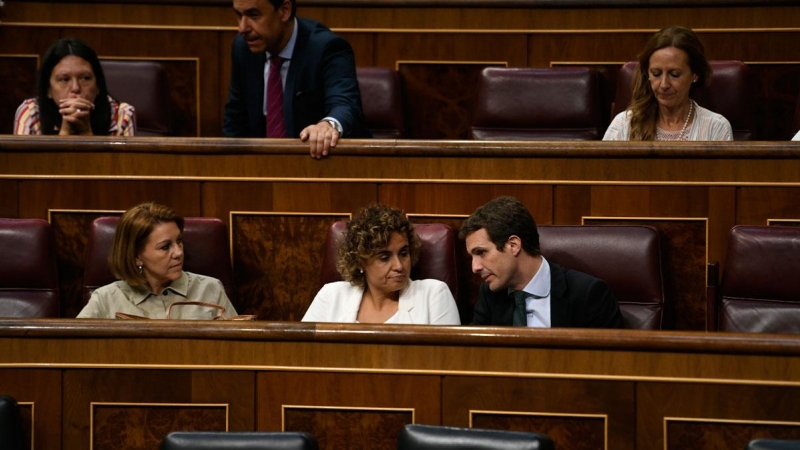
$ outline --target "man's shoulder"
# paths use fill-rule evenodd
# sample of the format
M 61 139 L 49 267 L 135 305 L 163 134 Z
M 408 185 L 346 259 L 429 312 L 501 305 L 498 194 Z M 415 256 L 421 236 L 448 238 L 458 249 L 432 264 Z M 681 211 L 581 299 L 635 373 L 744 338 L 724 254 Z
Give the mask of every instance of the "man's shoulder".
M 562 276 L 567 286 L 589 286 L 596 283 L 606 284 L 605 281 L 592 275 L 577 270 L 571 269 L 549 262 L 551 269 L 551 277 L 555 279 Z
M 346 40 L 332 31 L 325 25 L 313 19 L 298 18 L 299 30 L 299 34 L 307 33 L 309 42 L 318 46 L 330 42 L 337 41 L 346 42 Z
M 298 17 L 297 20 L 301 31 L 306 30 L 313 34 L 320 33 L 327 33 L 334 34 L 327 26 L 313 19 L 303 18 Z

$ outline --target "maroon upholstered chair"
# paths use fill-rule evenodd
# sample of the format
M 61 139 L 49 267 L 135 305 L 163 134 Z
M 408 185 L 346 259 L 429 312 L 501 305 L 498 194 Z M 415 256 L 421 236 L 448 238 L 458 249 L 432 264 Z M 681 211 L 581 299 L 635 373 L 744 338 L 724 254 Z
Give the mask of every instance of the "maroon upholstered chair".
M 644 226 L 613 225 L 609 226 L 565 226 L 543 225 L 538 227 L 542 254 L 547 260 L 568 268 L 590 274 L 607 282 L 618 301 L 627 328 L 657 330 L 662 328 L 665 306 L 665 301 L 659 233 L 655 228 Z
M 230 260 L 229 242 L 226 228 L 223 222 L 216 218 L 186 217 L 183 234 L 184 244 L 184 270 L 190 272 L 213 277 L 221 281 L 230 300 L 237 307 L 233 272 Z M 110 269 L 108 261 L 119 217 L 101 217 L 93 221 L 86 248 L 85 266 L 82 291 L 84 303 L 88 302 L 93 290 L 115 281 Z
M 554 450 L 555 446 L 551 438 L 545 434 L 522 431 L 514 431 L 490 429 L 466 428 L 433 425 L 413 424 L 407 424 L 400 433 L 398 440 L 397 450 L 502 450 L 506 449 L 525 450 Z
M 797 278 L 800 273 L 800 227 L 734 226 L 729 233 L 727 251 L 722 279 L 718 282 L 718 265 L 714 263 L 709 264 L 709 280 L 707 294 L 707 329 L 732 332 L 800 333 L 800 283 Z
M 471 132 L 472 139 L 486 140 L 597 140 L 602 138 L 604 127 L 601 110 L 599 82 L 596 72 L 590 68 L 485 68 L 481 74 Z
M 170 93 L 166 71 L 161 64 L 151 61 L 103 60 L 101 64 L 109 92 L 115 99 L 129 103 L 135 107 L 136 117 L 136 134 L 140 136 L 166 136 L 171 133 L 169 109 L 170 99 Z
M 791 126 L 791 130 L 788 137 L 791 140 L 797 132 L 800 131 L 800 93 L 798 93 L 794 115 L 794 119 Z
M 162 441 L 160 450 L 271 450 L 318 450 L 318 444 L 315 437 L 309 433 L 288 431 L 282 432 L 230 432 L 208 431 L 179 431 L 168 434 Z
M 415 224 L 415 230 L 421 241 L 420 255 L 417 264 L 412 268 L 411 279 L 437 279 L 447 284 L 454 298 L 458 298 L 458 287 L 455 246 L 455 233 L 449 226 L 442 224 Z M 336 262 L 338 243 L 346 231 L 346 224 L 342 221 L 337 221 L 332 224 L 325 242 L 323 261 L 320 278 L 320 286 L 330 282 L 341 281 L 341 277 L 336 268 Z
M 50 224 L 40 219 L 0 219 L 0 248 L 4 249 L 0 262 L 0 317 L 60 317 L 59 284 L 53 233 Z
M 754 113 L 755 103 L 755 97 L 753 93 L 756 87 L 749 69 L 742 61 L 709 61 L 713 71 L 713 75 L 709 86 L 704 87 L 698 86 L 694 87 L 690 95 L 700 106 L 722 115 L 730 122 L 733 132 L 734 140 L 757 140 L 756 118 Z M 638 62 L 632 61 L 623 65 L 618 74 L 616 93 L 612 114 L 612 118 L 626 109 L 630 103 L 632 90 L 631 85 L 633 74 Z
M 400 82 L 398 72 L 392 69 L 373 67 L 358 67 L 357 74 L 362 102 L 362 106 L 368 128 L 371 130 L 374 138 L 389 139 L 396 139 L 405 137 L 406 132 Z

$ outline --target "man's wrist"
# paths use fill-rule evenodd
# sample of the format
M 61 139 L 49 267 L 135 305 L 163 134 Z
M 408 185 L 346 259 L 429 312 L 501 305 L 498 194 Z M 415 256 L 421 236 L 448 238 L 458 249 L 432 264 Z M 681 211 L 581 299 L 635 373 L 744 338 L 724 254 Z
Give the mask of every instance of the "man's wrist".
M 321 120 L 321 122 L 325 122 L 329 125 L 341 135 L 343 132 L 342 128 L 341 130 L 341 125 L 338 124 L 337 121 L 331 118 L 325 118 Z

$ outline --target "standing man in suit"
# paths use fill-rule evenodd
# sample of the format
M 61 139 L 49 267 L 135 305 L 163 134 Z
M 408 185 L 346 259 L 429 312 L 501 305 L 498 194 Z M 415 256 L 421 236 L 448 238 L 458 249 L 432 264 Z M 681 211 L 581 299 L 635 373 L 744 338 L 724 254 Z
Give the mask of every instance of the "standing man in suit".
M 238 18 L 238 33 L 232 47 L 232 67 L 228 101 L 225 108 L 223 131 L 225 136 L 242 137 L 298 137 L 304 142 L 309 142 L 311 156 L 318 159 L 328 155 L 330 148 L 335 147 L 340 137 L 356 138 L 372 137 L 364 122 L 358 83 L 356 76 L 354 53 L 349 43 L 316 21 L 295 17 L 296 0 L 233 0 L 233 8 Z M 277 92 L 271 106 L 269 95 L 275 88 Z
M 479 298 L 474 310 L 472 325 L 497 325 L 537 327 L 610 328 L 622 328 L 623 323 L 618 304 L 608 285 L 603 281 L 584 273 L 564 268 L 554 263 L 550 263 L 541 255 L 536 225 L 528 209 L 517 198 L 505 196 L 495 199 L 476 210 L 464 223 L 460 231 L 460 238 L 465 239 L 467 250 L 472 258 L 472 272 L 480 274 L 484 281 L 480 288 Z

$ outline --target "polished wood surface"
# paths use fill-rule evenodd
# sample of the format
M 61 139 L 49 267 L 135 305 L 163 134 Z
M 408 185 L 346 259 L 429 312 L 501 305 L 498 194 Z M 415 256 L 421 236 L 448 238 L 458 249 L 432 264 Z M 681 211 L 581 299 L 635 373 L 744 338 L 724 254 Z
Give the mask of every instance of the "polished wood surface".
M 700 433 L 720 448 L 740 448 L 753 436 L 793 437 L 800 423 L 800 339 L 787 335 L 509 328 L 249 322 L 137 321 L 52 319 L 0 319 L 0 386 L 19 401 L 33 403 L 34 416 L 26 424 L 32 431 L 36 449 L 108 448 L 152 446 L 172 429 L 285 430 L 302 430 L 314 433 L 324 448 L 394 448 L 396 434 L 405 422 L 537 431 L 549 433 L 561 448 L 652 449 L 656 448 L 708 448 L 692 442 Z
M 320 20 L 352 43 L 358 67 L 377 66 L 397 69 L 401 76 L 409 137 L 417 139 L 463 139 L 468 135 L 475 97 L 476 75 L 483 67 L 497 65 L 512 67 L 590 66 L 600 73 L 604 119 L 608 122 L 616 87 L 616 73 L 624 62 L 634 59 L 652 32 L 674 23 L 694 28 L 703 42 L 709 59 L 746 61 L 754 75 L 757 101 L 753 112 L 759 124 L 760 140 L 787 140 L 798 130 L 791 130 L 792 116 L 800 91 L 795 81 L 800 75 L 800 48 L 786 43 L 798 41 L 800 10 L 792 2 L 648 3 L 648 8 L 634 7 L 625 2 L 466 2 L 424 2 L 326 2 L 300 3 L 298 15 Z M 230 47 L 236 32 L 235 16 L 227 2 L 108 3 L 6 2 L 0 36 L 0 73 L 16 80 L 10 95 L 0 98 L 0 133 L 9 133 L 14 111 L 23 99 L 32 96 L 37 59 L 57 37 L 77 36 L 96 49 L 101 58 L 128 58 L 160 61 L 166 68 L 172 92 L 171 103 L 176 136 L 221 136 L 222 117 L 230 76 Z
M 705 263 L 724 260 L 728 230 L 735 224 L 769 225 L 797 223 L 800 219 L 800 147 L 794 142 L 718 143 L 508 142 L 378 140 L 343 140 L 330 157 L 320 162 L 309 157 L 306 145 L 293 140 L 154 138 L 116 139 L 0 136 L 0 207 L 4 216 L 48 219 L 55 230 L 62 295 L 61 317 L 74 317 L 83 306 L 80 294 L 86 238 L 91 220 L 103 214 L 117 214 L 142 201 L 157 201 L 177 208 L 182 215 L 216 217 L 228 224 L 237 292 L 237 312 L 256 315 L 263 320 L 299 320 L 316 294 L 327 226 L 376 201 L 401 207 L 417 222 L 442 222 L 458 230 L 463 219 L 484 203 L 500 195 L 515 195 L 525 203 L 539 224 L 646 224 L 661 232 L 668 304 L 665 329 L 705 330 Z M 459 306 L 463 322 L 469 322 L 480 279 L 471 273 L 469 255 L 458 245 Z

